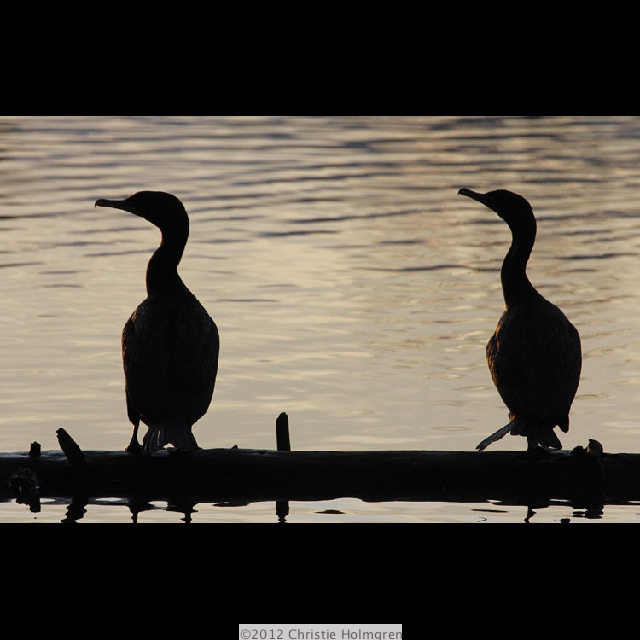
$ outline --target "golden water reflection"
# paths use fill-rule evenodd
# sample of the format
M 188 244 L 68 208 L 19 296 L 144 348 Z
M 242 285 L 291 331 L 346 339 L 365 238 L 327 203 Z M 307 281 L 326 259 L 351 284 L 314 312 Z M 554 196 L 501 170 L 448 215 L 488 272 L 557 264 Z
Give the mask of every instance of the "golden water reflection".
M 493 387 L 483 353 L 503 306 L 498 272 L 509 242 L 509 230 L 493 216 L 457 198 L 457 189 L 506 187 L 529 197 L 539 217 L 539 239 L 530 265 L 532 282 L 566 312 L 582 333 L 585 358 L 584 375 L 572 415 L 572 430 L 562 441 L 568 450 L 597 437 L 609 452 L 639 452 L 640 352 L 638 280 L 640 118 L 636 116 L 325 116 L 1 116 L 0 123 L 0 268 L 3 304 L 0 311 L 0 338 L 5 365 L 0 372 L 2 451 L 23 451 L 36 439 L 47 449 L 57 449 L 55 430 L 64 426 L 86 450 L 118 450 L 126 446 L 129 432 L 123 398 L 119 335 L 127 316 L 143 298 L 145 265 L 159 238 L 156 229 L 127 215 L 92 208 L 98 197 L 124 197 L 142 188 L 172 191 L 184 201 L 192 217 L 192 237 L 181 269 L 184 279 L 218 321 L 222 343 L 220 377 L 211 411 L 196 428 L 203 447 L 274 448 L 274 420 L 283 411 L 290 413 L 293 445 L 300 450 L 414 449 L 468 451 L 506 420 L 506 411 Z M 496 447 L 510 450 L 522 444 L 509 438 Z

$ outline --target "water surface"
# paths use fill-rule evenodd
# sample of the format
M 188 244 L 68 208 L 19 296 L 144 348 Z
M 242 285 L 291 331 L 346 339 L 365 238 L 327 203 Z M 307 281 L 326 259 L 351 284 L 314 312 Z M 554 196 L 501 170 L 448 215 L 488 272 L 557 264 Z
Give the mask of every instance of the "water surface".
M 222 345 L 219 378 L 212 408 L 195 430 L 203 448 L 274 449 L 276 419 L 284 410 L 290 415 L 293 447 L 298 450 L 472 450 L 484 437 L 506 423 L 507 412 L 492 384 L 485 360 L 485 346 L 503 309 L 499 271 L 510 240 L 509 230 L 491 211 L 456 195 L 461 186 L 481 191 L 502 187 L 524 194 L 533 204 L 539 220 L 539 237 L 529 268 L 534 286 L 563 309 L 581 332 L 585 359 L 583 378 L 564 445 L 567 450 L 597 438 L 609 452 L 639 452 L 640 304 L 638 292 L 640 116 L 1 116 L 0 123 L 0 269 L 2 275 L 0 333 L 4 365 L 0 370 L 0 451 L 24 451 L 36 440 L 46 449 L 57 449 L 56 430 L 63 426 L 85 450 L 120 450 L 129 442 L 119 341 L 124 322 L 145 295 L 144 272 L 160 234 L 142 219 L 92 206 L 97 198 L 123 198 L 143 188 L 170 191 L 182 199 L 190 213 L 192 234 L 181 269 L 182 276 L 219 325 Z M 296 505 L 290 521 L 524 521 L 527 511 L 483 505 L 369 505 L 350 501 L 337 505 Z M 232 510 L 199 504 L 194 521 L 274 521 L 273 504 Z M 89 509 L 84 521 L 130 521 L 128 508 L 115 504 Z M 36 520 L 22 505 L 0 505 L 0 521 Z M 537 519 L 583 521 L 569 507 L 558 504 Z M 637 520 L 640 508 L 627 507 L 605 511 L 605 519 Z M 160 505 L 140 517 L 158 521 L 183 518 Z M 62 521 L 66 504 L 50 504 L 36 518 Z M 493 447 L 498 450 L 523 449 L 523 439 L 508 438 Z

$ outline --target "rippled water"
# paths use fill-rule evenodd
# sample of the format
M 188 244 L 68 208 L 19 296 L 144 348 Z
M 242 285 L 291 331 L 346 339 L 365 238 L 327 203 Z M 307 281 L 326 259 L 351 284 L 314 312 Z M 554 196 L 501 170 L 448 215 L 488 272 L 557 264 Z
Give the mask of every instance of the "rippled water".
M 120 450 L 129 442 L 119 341 L 125 320 L 145 295 L 143 272 L 160 236 L 152 226 L 125 213 L 92 207 L 96 198 L 122 198 L 144 188 L 173 192 L 183 200 L 192 218 L 191 238 L 181 269 L 182 277 L 215 318 L 222 338 L 220 373 L 213 406 L 195 430 L 203 448 L 274 449 L 276 417 L 284 410 L 290 415 L 293 447 L 298 450 L 473 450 L 480 440 L 505 423 L 507 413 L 492 384 L 485 360 L 485 346 L 503 309 L 499 271 L 510 240 L 509 230 L 492 212 L 456 195 L 461 186 L 484 192 L 501 186 L 524 194 L 533 204 L 539 220 L 539 238 L 530 265 L 530 277 L 541 292 L 561 307 L 581 331 L 585 358 L 582 384 L 572 412 L 572 430 L 562 441 L 567 450 L 596 437 L 609 452 L 639 452 L 640 300 L 637 291 L 640 232 L 640 116 L 0 116 L 0 271 L 2 275 L 0 402 L 1 451 L 25 451 L 35 439 L 46 449 L 58 449 L 55 431 L 63 426 L 85 450 Z M 483 505 L 366 505 L 354 500 L 328 505 L 292 505 L 291 521 L 523 521 L 521 510 Z M 274 521 L 273 504 L 229 510 L 199 504 L 194 521 Z M 89 508 L 86 521 L 130 521 L 128 508 L 115 504 Z M 36 519 L 22 505 L 0 505 L 0 521 Z M 38 520 L 63 520 L 65 505 L 44 505 Z M 143 516 L 152 521 L 181 520 L 164 505 Z M 538 516 L 551 521 L 574 517 L 571 509 L 561 505 Z M 639 519 L 640 507 L 606 511 L 612 520 Z M 507 437 L 495 450 L 522 449 L 524 441 Z

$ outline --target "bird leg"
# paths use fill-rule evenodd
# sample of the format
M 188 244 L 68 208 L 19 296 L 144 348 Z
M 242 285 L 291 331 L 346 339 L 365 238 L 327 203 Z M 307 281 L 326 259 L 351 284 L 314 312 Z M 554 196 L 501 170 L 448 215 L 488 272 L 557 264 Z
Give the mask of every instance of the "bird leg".
M 141 455 L 143 452 L 143 448 L 138 441 L 138 433 L 141 420 L 141 417 L 134 408 L 129 396 L 128 389 L 125 389 L 126 404 L 128 417 L 133 426 L 133 432 L 130 444 L 125 450 L 126 452 L 137 455 Z
M 131 441 L 129 445 L 125 450 L 127 452 L 133 454 L 140 455 L 143 451 L 143 447 L 139 443 L 138 439 L 139 421 L 136 422 L 138 423 L 134 423 L 134 428 Z

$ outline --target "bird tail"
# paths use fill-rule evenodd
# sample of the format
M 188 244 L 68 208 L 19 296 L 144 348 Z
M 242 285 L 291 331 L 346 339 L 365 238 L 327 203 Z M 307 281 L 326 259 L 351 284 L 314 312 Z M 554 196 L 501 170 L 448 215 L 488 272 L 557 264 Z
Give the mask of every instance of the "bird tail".
M 495 443 L 504 438 L 507 434 L 511 433 L 515 423 L 513 422 L 499 430 L 491 436 L 484 440 L 477 446 L 476 451 L 483 451 L 487 449 L 490 445 Z
M 199 451 L 200 449 L 190 428 L 183 425 L 182 424 L 162 424 L 149 427 L 148 431 L 143 440 L 143 454 L 150 455 L 163 449 L 170 444 L 180 451 L 185 452 Z

